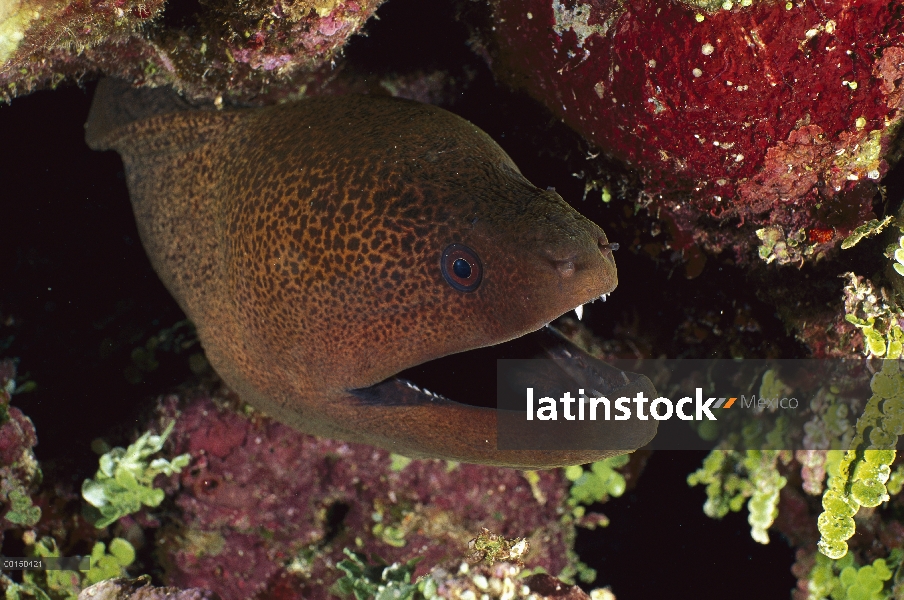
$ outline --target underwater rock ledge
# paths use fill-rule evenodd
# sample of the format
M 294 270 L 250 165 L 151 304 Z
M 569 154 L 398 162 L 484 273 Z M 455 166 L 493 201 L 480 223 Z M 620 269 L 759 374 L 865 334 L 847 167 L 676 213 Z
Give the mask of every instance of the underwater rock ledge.
M 492 31 L 483 33 L 497 77 L 543 102 L 551 112 L 611 156 L 638 170 L 645 189 L 639 202 L 668 226 L 675 249 L 688 252 L 695 244 L 716 253 L 729 248 L 743 261 L 755 256 L 756 228 L 769 227 L 802 247 L 787 263 L 820 258 L 870 217 L 880 182 L 900 154 L 893 144 L 904 114 L 904 5 L 882 1 L 800 2 L 676 2 L 661 0 L 618 3 L 601 0 L 495 0 Z M 724 223 L 747 227 L 741 232 L 719 231 Z
M 331 64 L 350 37 L 358 32 L 384 0 L 255 0 L 240 3 L 218 0 L 203 3 L 204 11 L 178 15 L 180 7 L 171 2 L 165 14 L 163 0 L 14 0 L 0 8 L 0 100 L 6 100 L 70 80 L 101 74 L 118 77 L 142 85 L 171 85 L 193 100 L 247 102 L 255 99 L 280 97 L 303 91 L 306 83 L 329 78 Z

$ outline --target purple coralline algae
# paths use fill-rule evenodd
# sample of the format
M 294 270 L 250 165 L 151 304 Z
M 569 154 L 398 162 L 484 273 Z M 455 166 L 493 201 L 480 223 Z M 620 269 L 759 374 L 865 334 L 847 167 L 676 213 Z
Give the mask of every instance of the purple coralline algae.
M 417 576 L 446 559 L 464 557 L 469 543 L 484 527 L 510 538 L 527 537 L 533 550 L 525 559 L 530 565 L 558 574 L 568 565 L 567 553 L 575 530 L 560 519 L 568 487 L 560 471 L 540 472 L 532 483 L 519 471 L 484 466 L 451 464 L 441 461 L 409 461 L 375 448 L 303 435 L 248 409 L 236 410 L 238 401 L 199 393 L 182 400 L 172 395 L 161 402 L 159 422 L 177 421 L 170 439 L 175 453 L 190 452 L 193 462 L 181 475 L 174 502 L 182 512 L 179 524 L 166 526 L 157 535 L 158 553 L 169 585 L 212 589 L 225 600 L 244 598 L 327 598 L 329 586 L 341 575 L 335 568 L 347 548 L 391 562 L 423 557 Z
M 820 257 L 871 216 L 873 198 L 896 153 L 892 143 L 904 114 L 904 16 L 902 4 L 880 0 L 828 2 L 688 1 L 522 0 L 494 2 L 493 29 L 485 37 L 496 76 L 539 99 L 557 116 L 604 151 L 638 171 L 645 188 L 639 203 L 669 227 L 674 248 L 692 256 L 699 246 L 714 252 L 729 250 L 742 261 L 756 255 L 755 230 L 766 228 L 772 244 L 788 240 L 798 251 L 771 258 L 795 264 Z M 727 221 L 741 228 L 722 228 Z
M 23 462 L 26 456 L 31 455 L 31 450 L 37 443 L 36 431 L 30 419 L 24 415 L 20 409 L 9 405 L 12 393 L 15 388 L 15 363 L 10 360 L 5 360 L 0 363 L 0 412 L 0 454 L 0 465 L 12 465 Z
M 4 515 L 0 521 L 0 543 L 2 543 L 5 531 L 14 528 L 29 527 L 37 523 L 41 516 L 40 508 L 33 505 L 31 497 L 41 480 L 42 475 L 32 449 L 37 445 L 37 436 L 31 420 L 19 409 L 8 404 L 15 389 L 15 361 L 3 359 L 0 363 L 0 514 Z

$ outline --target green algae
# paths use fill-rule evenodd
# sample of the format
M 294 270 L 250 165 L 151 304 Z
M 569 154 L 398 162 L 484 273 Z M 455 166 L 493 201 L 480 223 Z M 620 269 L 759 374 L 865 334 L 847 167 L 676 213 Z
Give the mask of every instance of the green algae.
M 851 600 L 885 600 L 892 596 L 891 591 L 886 589 L 892 580 L 892 576 L 904 557 L 904 551 L 896 549 L 886 558 L 878 558 L 871 564 L 858 567 L 854 562 L 853 555 L 849 554 L 836 562 L 820 554 L 816 555 L 814 565 L 809 574 L 808 598 L 814 599 Z
M 881 371 L 874 375 L 871 382 L 872 395 L 857 423 L 855 435 L 848 450 L 836 468 L 829 470 L 829 483 L 823 498 L 823 510 L 818 519 L 818 526 L 821 536 L 818 546 L 819 552 L 830 558 L 839 559 L 845 556 L 848 550 L 847 540 L 855 533 L 854 516 L 861 506 L 873 508 L 890 498 L 886 485 L 891 475 L 890 465 L 894 462 L 898 436 L 904 433 L 904 368 L 899 361 L 885 360 Z
M 882 220 L 873 219 L 855 229 L 841 244 L 841 249 L 848 249 L 853 247 L 863 239 L 876 235 L 888 226 L 894 222 L 894 217 L 889 216 Z
M 156 507 L 164 500 L 164 491 L 153 487 L 154 478 L 159 474 L 170 475 L 180 472 L 190 461 L 190 455 L 184 454 L 170 460 L 151 457 L 161 450 L 174 425 L 173 420 L 161 435 L 154 435 L 148 431 L 126 449 L 116 447 L 100 457 L 100 467 L 94 477 L 83 482 L 81 495 L 96 511 L 94 521 L 95 527 L 102 528 L 108 526 L 123 516 L 136 512 L 144 506 Z
M 588 469 L 578 465 L 565 468 L 565 477 L 573 483 L 569 491 L 569 497 L 568 504 L 574 508 L 580 505 L 588 505 L 598 502 L 604 502 L 610 497 L 620 497 L 626 489 L 626 482 L 624 476 L 615 469 L 626 466 L 630 459 L 629 455 L 622 455 L 591 463 Z
M 708 455 L 701 468 L 689 476 L 687 481 L 690 486 L 706 485 L 707 500 L 704 505 L 704 513 L 711 518 L 720 519 L 730 512 L 739 512 L 746 503 L 749 512 L 748 521 L 751 527 L 751 537 L 761 544 L 769 544 L 768 529 L 773 523 L 778 514 L 779 493 L 788 481 L 778 470 L 778 462 L 790 463 L 790 453 L 785 451 L 767 450 L 750 450 L 742 452 L 716 448 Z
M 357 600 L 410 600 L 418 594 L 418 585 L 412 582 L 412 575 L 417 564 L 422 559 L 416 558 L 404 563 L 394 563 L 390 565 L 377 558 L 373 564 L 362 554 L 347 549 L 343 551 L 348 558 L 338 563 L 337 568 L 343 572 L 344 576 L 337 580 L 331 591 L 343 597 L 353 597 Z

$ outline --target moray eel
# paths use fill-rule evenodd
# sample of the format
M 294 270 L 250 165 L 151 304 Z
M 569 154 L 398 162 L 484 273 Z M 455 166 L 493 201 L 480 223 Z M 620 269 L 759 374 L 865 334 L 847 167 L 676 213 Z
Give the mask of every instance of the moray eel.
M 93 149 L 114 149 L 121 155 L 140 236 L 155 270 L 196 328 L 210 364 L 239 397 L 302 432 L 379 446 L 404 455 L 519 467 L 549 467 L 581 463 L 636 449 L 654 437 L 657 422 L 635 420 L 589 432 L 610 437 L 609 450 L 497 450 L 496 443 L 497 410 L 455 402 L 395 375 L 406 369 L 451 354 L 499 344 L 544 327 L 558 316 L 612 291 L 617 283 L 616 268 L 605 232 L 571 208 L 556 192 L 535 188 L 491 137 L 469 122 L 437 107 L 399 99 L 357 96 L 315 98 L 258 109 L 192 110 L 171 91 L 136 89 L 114 79 L 100 82 L 86 127 L 86 140 Z M 621 375 L 628 391 L 653 389 L 646 379 Z M 548 353 L 577 353 L 553 342 Z

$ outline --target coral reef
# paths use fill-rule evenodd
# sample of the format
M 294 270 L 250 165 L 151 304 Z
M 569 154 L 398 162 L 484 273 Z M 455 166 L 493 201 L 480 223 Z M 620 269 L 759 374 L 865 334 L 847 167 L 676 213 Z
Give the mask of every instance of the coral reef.
M 587 597 L 579 589 L 548 576 L 535 581 L 546 592 L 539 592 L 519 577 L 525 560 L 534 568 L 555 573 L 575 570 L 570 546 L 574 536 L 574 520 L 562 517 L 569 494 L 563 472 L 527 472 L 433 461 L 413 461 L 371 448 L 303 436 L 241 405 L 235 397 L 196 392 L 161 399 L 154 422 L 159 434 L 147 432 L 127 448 L 115 448 L 103 454 L 99 474 L 83 483 L 83 492 L 89 503 L 101 496 L 101 508 L 113 507 L 98 523 L 136 541 L 137 547 L 122 537 L 91 543 L 91 570 L 81 573 L 70 571 L 26 572 L 21 584 L 2 578 L 0 586 L 15 598 L 46 594 L 61 598 L 156 598 L 177 588 L 150 588 L 145 580 L 119 580 L 145 545 L 147 534 L 156 535 L 158 557 L 166 571 L 166 583 L 185 589 L 184 598 L 328 598 L 330 586 L 342 577 L 337 563 L 349 577 L 359 556 L 376 555 L 391 561 L 408 561 L 398 573 L 403 589 L 427 598 L 467 597 L 467 589 L 494 597 Z M 46 521 L 22 536 L 28 554 L 47 558 L 64 555 L 54 537 L 37 538 L 37 534 L 60 526 L 61 515 L 51 510 Z M 611 493 L 624 491 L 626 480 L 609 465 L 601 463 L 592 473 L 604 473 Z M 167 456 L 186 451 L 173 459 L 153 458 L 167 445 Z M 467 554 L 475 565 L 471 571 L 458 565 Z M 188 469 L 179 471 L 189 454 L 195 457 Z M 162 505 L 164 490 L 174 499 Z M 33 428 L 26 444 L 35 442 Z M 11 361 L 3 364 L 12 376 Z
M 441 599 L 484 600 L 512 600 L 516 599 L 537 600 L 551 599 L 570 600 L 615 600 L 615 595 L 605 588 L 593 590 L 589 595 L 576 586 L 567 584 L 545 573 L 525 574 L 522 564 L 496 560 L 474 565 L 467 562 L 458 563 L 451 561 L 432 569 L 430 573 L 414 582 L 412 576 L 417 560 L 389 565 L 382 562 L 370 565 L 363 555 L 345 550 L 349 558 L 339 563 L 338 567 L 346 574 L 333 587 L 333 591 L 341 596 L 358 600 L 437 600 Z
M 645 188 L 639 203 L 670 227 L 673 247 L 691 255 L 695 244 L 717 251 L 733 249 L 739 260 L 748 260 L 756 246 L 766 259 L 792 263 L 819 258 L 871 215 L 876 189 L 896 155 L 891 145 L 904 113 L 904 7 L 883 1 L 692 3 L 666 1 L 615 3 L 598 0 L 522 0 L 515 2 L 494 1 L 493 27 L 487 42 L 496 75 L 539 99 L 557 116 L 608 153 L 639 171 Z M 738 231 L 718 229 L 726 220 L 744 226 Z M 761 246 L 752 234 L 760 228 Z
M 219 600 L 217 595 L 207 590 L 180 590 L 169 587 L 157 587 L 150 585 L 147 577 L 135 579 L 115 578 L 95 584 L 83 590 L 79 596 L 79 600 Z
M 620 294 L 564 326 L 605 356 L 774 357 L 807 351 L 786 343 L 786 330 L 753 295 L 772 303 L 814 356 L 857 357 L 857 365 L 879 368 L 873 357 L 896 357 L 901 350 L 904 247 L 898 218 L 885 218 L 875 192 L 896 152 L 890 141 L 901 116 L 901 3 L 858 2 L 787 4 L 749 2 L 607 3 L 596 0 L 495 1 L 498 40 L 530 43 L 531 52 L 488 44 L 498 74 L 540 98 L 571 125 L 633 167 L 646 189 L 637 199 L 629 183 L 600 175 L 601 164 L 573 133 L 563 137 L 510 118 L 491 133 L 504 143 L 540 156 L 563 196 L 580 202 L 581 190 L 603 190 L 579 206 L 619 236 Z M 0 422 L 0 459 L 0 493 L 5 540 L 34 552 L 97 553 L 104 577 L 121 573 L 131 558 L 118 539 L 134 547 L 131 576 L 144 571 L 194 591 L 152 590 L 146 581 L 107 580 L 93 588 L 113 597 L 327 598 L 332 583 L 354 575 L 365 594 L 391 591 L 388 580 L 425 597 L 586 597 L 570 580 L 590 580 L 596 574 L 571 551 L 576 529 L 611 526 L 580 554 L 609 583 L 613 574 L 595 561 L 624 540 L 609 541 L 620 521 L 617 507 L 594 504 L 629 492 L 646 457 L 620 458 L 558 472 L 526 472 L 414 461 L 359 446 L 303 437 L 243 407 L 227 394 L 183 391 L 162 401 L 152 428 L 159 435 L 175 419 L 165 456 L 188 452 L 195 458 L 181 473 L 156 477 L 167 497 L 151 491 L 153 476 L 141 468 L 142 490 L 155 501 L 99 530 L 83 518 L 78 484 L 98 466 L 84 463 L 77 478 L 48 461 L 43 488 L 33 454 L 34 427 L 15 407 Z M 387 78 L 338 60 L 341 47 L 377 5 L 336 0 L 303 4 L 245 2 L 232 7 L 213 0 L 196 9 L 158 3 L 21 0 L 0 7 L 0 92 L 6 98 L 99 72 L 121 75 L 140 85 L 173 84 L 196 100 L 263 104 L 300 93 L 369 91 L 448 103 L 472 82 L 443 62 Z M 705 513 L 737 526 L 754 551 L 797 549 L 795 598 L 900 598 L 904 469 L 901 457 L 860 453 L 849 461 L 846 448 L 865 444 L 854 426 L 869 395 L 826 378 L 796 425 L 804 436 L 797 451 L 714 452 L 692 478 L 707 488 Z M 843 559 L 834 562 L 816 550 L 823 499 L 832 509 L 844 467 L 872 494 L 851 518 L 856 528 Z M 166 369 L 164 355 L 191 341 L 183 322 L 149 340 L 117 322 L 126 353 L 109 376 L 137 382 Z M 492 88 L 487 72 L 477 74 L 485 87 L 456 107 L 503 105 L 516 114 L 531 102 Z M 725 250 L 694 283 L 662 273 L 683 254 L 689 278 L 703 271 L 703 249 Z M 21 283 L 32 323 L 47 323 L 42 301 Z M 496 551 L 508 552 L 513 563 L 461 564 Z M 53 584 L 70 592 L 87 583 L 71 571 Z M 867 407 L 868 418 L 895 407 L 891 393 Z M 820 259 L 842 239 L 842 267 Z M 5 395 L 28 388 L 9 375 L 0 379 Z M 319 27 L 331 17 L 346 21 L 329 37 Z M 659 43 L 633 54 L 631 44 L 649 37 Z M 642 292 L 631 295 L 633 273 L 644 273 Z M 92 389 L 111 403 L 138 400 Z M 79 371 L 78 377 L 105 384 L 95 371 Z M 468 546 L 484 527 L 497 535 Z M 758 266 L 748 280 L 733 265 Z M 525 570 L 514 563 L 516 548 L 524 551 Z M 670 500 L 686 489 L 658 488 Z M 808 276 L 834 285 L 807 287 Z M 532 61 L 528 70 L 509 67 L 518 61 Z M 569 177 L 577 192 L 561 192 Z M 529 574 L 537 566 L 557 576 Z M 658 223 L 637 218 L 645 209 Z M 780 580 L 782 567 L 763 576 Z M 668 32 L 668 20 L 687 25 Z M 538 108 L 527 121 L 544 121 Z M 890 211 L 900 195 L 888 193 Z M 612 597 L 597 589 L 592 599 Z
M 904 259 L 902 215 L 898 207 L 898 214 L 880 219 L 873 219 L 856 228 L 840 245 L 843 256 L 864 239 L 875 236 L 887 244 L 883 255 L 889 260 L 877 271 L 874 266 L 868 277 L 851 271 L 841 272 L 841 268 L 835 271 L 844 282 L 840 295 L 841 302 L 821 305 L 810 300 L 817 289 L 812 284 L 798 289 L 787 284 L 773 290 L 761 286 L 759 294 L 775 303 L 783 320 L 796 331 L 796 337 L 808 346 L 815 358 L 845 358 L 861 352 L 867 356 L 897 358 L 904 352 L 904 277 L 900 276 L 898 258 Z M 756 232 L 764 241 L 760 256 L 768 262 L 778 257 L 798 252 L 800 246 L 789 248 L 775 238 L 768 237 L 776 230 L 765 228 Z M 825 275 L 832 272 L 832 265 L 823 265 Z M 824 288 L 829 285 L 824 281 L 818 285 Z M 881 253 L 873 251 L 873 256 L 877 258 Z
M 866 355 L 896 359 L 901 357 L 904 334 L 901 324 L 904 319 L 904 314 L 895 295 L 889 288 L 881 287 L 878 290 L 871 280 L 850 272 L 843 275 L 847 281 L 844 290 L 845 320 L 859 329 L 863 337 L 863 347 Z
M 900 279 L 904 267 L 899 259 L 904 260 L 904 230 L 900 213 L 897 217 L 889 216 L 881 221 L 873 220 L 860 227 L 842 243 L 842 249 L 851 248 L 865 237 L 876 235 L 891 224 L 896 226 L 888 233 L 898 234 L 886 248 L 885 257 L 889 260 L 883 272 L 873 275 L 872 280 L 848 271 L 841 276 L 847 281 L 844 290 L 844 318 L 847 323 L 856 327 L 863 341 L 854 339 L 854 347 L 861 346 L 867 356 L 899 359 L 904 351 L 904 309 L 901 302 L 904 297 L 904 279 Z
M 197 12 L 162 19 L 164 0 L 103 0 L 95 3 L 82 0 L 15 0 L 0 7 L 0 100 L 10 98 L 88 74 L 101 73 L 120 77 L 138 84 L 171 85 L 194 99 L 218 102 L 259 100 L 303 92 L 307 83 L 329 79 L 331 63 L 347 41 L 374 12 L 383 0 L 254 0 L 246 2 L 211 1 L 200 4 Z
M 774 527 L 799 549 L 793 570 L 799 581 L 794 598 L 845 600 L 863 598 L 886 599 L 894 596 L 903 555 L 904 529 L 899 519 L 901 499 L 895 497 L 904 482 L 904 468 L 891 469 L 897 457 L 894 449 L 902 430 L 903 364 L 898 360 L 884 360 L 871 379 L 872 394 L 854 428 L 846 418 L 852 408 L 858 415 L 857 402 L 835 383 L 828 382 L 810 402 L 812 417 L 805 425 L 804 450 L 799 450 L 791 462 L 789 452 L 713 450 L 702 467 L 687 480 L 693 485 L 706 484 L 708 499 L 703 510 L 715 519 L 741 509 L 748 496 L 753 539 L 768 543 L 767 528 Z M 814 523 L 814 505 L 789 483 L 797 479 L 798 468 L 802 490 L 811 495 L 822 495 L 822 513 Z M 828 474 L 828 481 L 823 494 L 823 482 Z
M 533 482 L 517 471 L 436 461 L 393 460 L 386 452 L 363 446 L 304 436 L 256 413 L 238 411 L 235 398 L 225 399 L 201 393 L 183 399 L 171 395 L 162 402 L 158 417 L 161 422 L 177 421 L 170 438 L 177 453 L 189 452 L 195 459 L 179 478 L 180 489 L 174 500 L 182 514 L 178 523 L 158 532 L 158 551 L 169 585 L 212 589 L 224 599 L 260 597 L 325 597 L 326 590 L 340 575 L 331 567 L 343 559 L 344 547 L 366 555 L 377 554 L 389 563 L 423 556 L 423 566 L 433 566 L 452 556 L 464 556 L 469 542 L 484 526 L 508 538 L 523 536 L 531 543 L 525 561 L 555 574 L 565 569 L 573 526 L 560 521 L 560 510 L 568 492 L 561 472 L 535 472 Z
M 43 478 L 32 448 L 37 445 L 37 438 L 34 426 L 31 421 L 19 408 L 10 406 L 11 396 L 17 391 L 16 376 L 16 365 L 13 360 L 0 360 L 0 512 L 3 516 L 0 520 L 0 543 L 3 542 L 5 531 L 12 528 L 29 527 L 37 523 L 41 517 L 41 509 L 33 504 L 32 495 Z
M 566 584 L 552 576 L 544 573 L 538 573 L 524 577 L 522 573 L 522 568 L 515 564 L 504 562 L 499 562 L 492 565 L 479 565 L 473 566 L 463 563 L 454 568 L 450 565 L 434 569 L 421 584 L 425 600 L 431 600 L 441 598 L 471 599 L 486 598 L 492 600 L 514 599 L 537 600 L 551 599 L 574 600 L 615 600 L 615 596 L 605 589 L 593 590 L 589 595 L 578 587 Z

